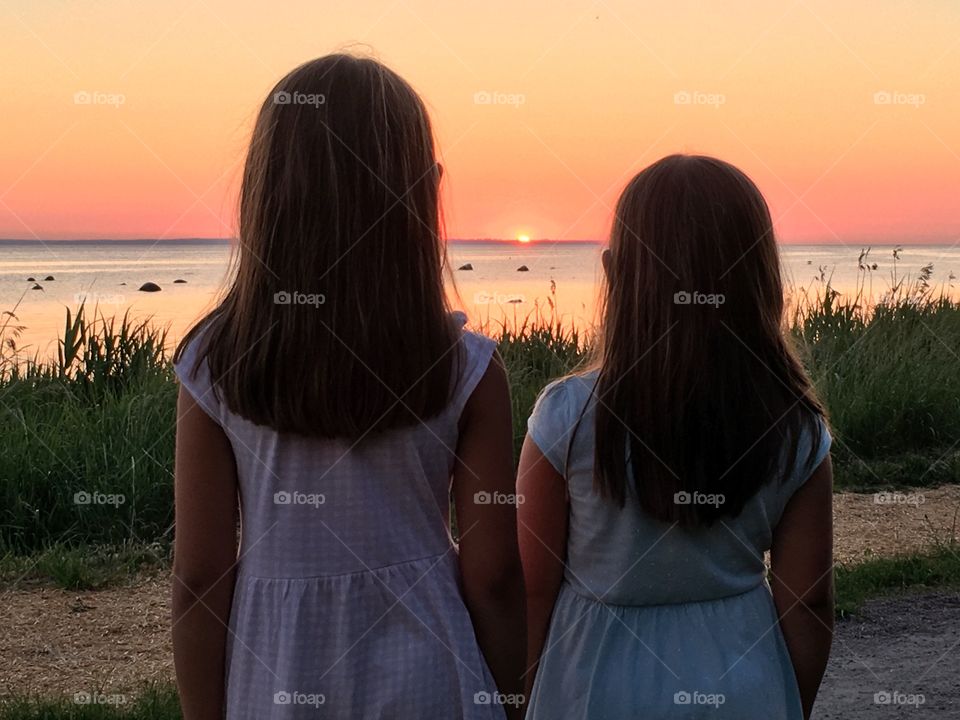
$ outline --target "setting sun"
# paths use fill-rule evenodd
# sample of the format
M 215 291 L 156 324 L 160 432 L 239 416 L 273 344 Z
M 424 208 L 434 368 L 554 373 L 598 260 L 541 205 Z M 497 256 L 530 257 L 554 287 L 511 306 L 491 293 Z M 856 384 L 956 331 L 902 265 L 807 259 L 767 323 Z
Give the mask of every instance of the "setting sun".
M 530 236 L 528 235 L 522 234 L 517 236 L 517 242 L 525 244 L 530 242 Z

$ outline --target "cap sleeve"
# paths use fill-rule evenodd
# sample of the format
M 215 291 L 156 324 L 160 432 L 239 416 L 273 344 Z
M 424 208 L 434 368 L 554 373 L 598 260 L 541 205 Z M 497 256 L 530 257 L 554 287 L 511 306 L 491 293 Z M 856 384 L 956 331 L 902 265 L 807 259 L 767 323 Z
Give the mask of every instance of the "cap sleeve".
M 174 370 L 182 386 L 211 418 L 220 425 L 224 425 L 223 408 L 211 378 L 209 367 L 205 358 L 197 363 L 206 333 L 205 329 L 196 333 L 182 351 L 179 358 L 174 364 Z
M 559 474 L 564 475 L 568 450 L 574 428 L 578 419 L 571 396 L 568 380 L 558 380 L 548 385 L 541 393 L 536 402 L 527 424 L 528 435 Z
M 781 497 L 781 506 L 785 507 L 790 498 L 802 487 L 828 455 L 832 444 L 832 437 L 826 422 L 822 416 L 816 415 L 813 423 L 804 426 L 798 446 L 796 459 L 792 468 L 785 474 L 780 493 Z
M 459 349 L 460 353 L 460 361 L 459 372 L 451 403 L 458 417 L 488 368 L 497 344 L 494 340 L 488 337 L 462 329 L 466 322 L 466 316 L 461 312 L 453 312 L 452 317 L 461 333 Z

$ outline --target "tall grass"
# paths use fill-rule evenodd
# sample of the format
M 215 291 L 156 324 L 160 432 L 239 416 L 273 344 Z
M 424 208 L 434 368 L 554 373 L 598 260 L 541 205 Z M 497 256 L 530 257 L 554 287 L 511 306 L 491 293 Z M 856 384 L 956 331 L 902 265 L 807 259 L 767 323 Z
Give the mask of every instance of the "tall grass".
M 74 314 L 68 311 L 57 358 L 49 362 L 15 357 L 0 364 L 0 435 L 0 552 L 36 550 L 55 544 L 146 542 L 167 536 L 172 522 L 172 463 L 176 387 L 165 351 L 165 334 L 145 321 L 107 318 L 95 311 L 89 317 L 82 305 Z
M 526 433 L 526 421 L 540 392 L 549 381 L 567 374 L 583 365 L 589 352 L 586 337 L 575 327 L 565 326 L 554 318 L 546 318 L 539 315 L 530 315 L 518 324 L 487 324 L 478 330 L 498 340 L 498 350 L 508 371 L 513 412 L 515 457 L 519 458 L 519 450 Z
M 865 468 L 863 461 L 901 456 L 906 466 L 919 473 L 911 483 L 908 477 L 900 478 L 908 484 L 923 484 L 926 477 L 958 480 L 960 429 L 960 304 L 930 286 L 931 265 L 910 282 L 893 272 L 888 290 L 876 304 L 869 301 L 870 268 L 862 254 L 859 286 L 854 294 L 840 295 L 825 281 L 811 294 L 806 292 L 795 306 L 791 330 L 800 348 L 806 366 L 828 408 L 837 441 L 833 452 L 866 482 L 885 479 Z
M 18 323 L 14 313 L 0 323 L 0 555 L 93 545 L 164 542 L 170 539 L 176 390 L 163 332 L 126 316 L 115 320 L 81 309 L 67 315 L 58 356 L 51 361 L 25 360 L 13 352 Z M 960 304 L 933 293 L 922 276 L 915 284 L 898 283 L 878 304 L 869 305 L 861 293 L 841 297 L 825 282 L 802 293 L 793 303 L 790 330 L 806 365 L 830 411 L 836 441 L 834 447 L 838 487 L 929 485 L 960 480 Z M 515 447 L 519 449 L 533 402 L 546 382 L 580 368 L 589 351 L 591 334 L 538 311 L 513 322 L 486 322 L 481 330 L 496 339 L 508 370 L 513 399 Z M 122 504 L 77 503 L 76 493 L 123 496 Z

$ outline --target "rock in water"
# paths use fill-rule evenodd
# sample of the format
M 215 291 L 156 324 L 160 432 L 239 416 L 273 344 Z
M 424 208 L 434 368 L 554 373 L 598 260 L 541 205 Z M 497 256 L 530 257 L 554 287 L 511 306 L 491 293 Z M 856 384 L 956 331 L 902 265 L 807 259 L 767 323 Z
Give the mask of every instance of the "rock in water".
M 526 265 L 522 265 L 516 269 L 519 272 L 525 272 L 529 271 L 529 269 Z
M 27 280 L 29 282 L 36 282 L 35 278 L 33 277 L 28 277 Z
M 161 290 L 160 286 L 155 283 L 151 282 L 147 282 L 140 286 L 139 291 L 146 292 L 157 292 Z
M 49 275 L 44 278 L 44 281 L 48 281 L 47 282 L 56 280 L 55 279 L 54 276 L 50 275 Z
M 175 285 L 176 284 L 186 284 L 187 282 L 186 280 L 182 279 L 177 279 L 173 281 Z
M 36 283 L 32 286 L 31 290 L 43 290 L 43 287 L 40 285 Z
M 462 265 L 458 268 L 458 270 L 465 271 L 471 271 L 474 269 L 471 263 L 467 263 Z

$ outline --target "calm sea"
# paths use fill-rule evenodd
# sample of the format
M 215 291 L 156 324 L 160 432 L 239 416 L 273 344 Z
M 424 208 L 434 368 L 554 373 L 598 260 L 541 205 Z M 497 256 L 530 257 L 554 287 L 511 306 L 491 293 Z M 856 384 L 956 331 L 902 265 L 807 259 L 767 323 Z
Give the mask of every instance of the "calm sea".
M 157 323 L 169 326 L 173 341 L 214 304 L 225 279 L 231 246 L 226 241 L 192 241 L 64 241 L 54 242 L 0 241 L 0 311 L 16 309 L 19 324 L 26 327 L 19 342 L 44 355 L 54 350 L 63 327 L 66 307 L 75 308 L 84 299 L 108 315 L 130 311 L 134 317 L 152 316 Z M 564 321 L 584 325 L 593 322 L 600 275 L 600 244 L 543 241 L 532 243 L 453 241 L 448 249 L 458 297 L 452 301 L 477 322 L 521 319 L 533 312 L 558 312 Z M 894 246 L 876 245 L 868 255 L 867 289 L 877 298 L 890 287 L 893 275 L 916 278 L 927 264 L 933 265 L 932 284 L 957 298 L 960 279 L 960 245 L 905 245 L 894 260 Z M 833 288 L 849 293 L 857 286 L 859 246 L 815 245 L 784 245 L 781 249 L 785 274 L 792 289 L 814 287 L 823 278 L 832 278 Z M 161 292 L 147 293 L 137 290 L 146 281 L 161 286 Z M 457 269 L 469 262 L 473 270 Z

